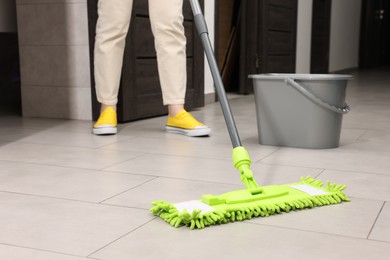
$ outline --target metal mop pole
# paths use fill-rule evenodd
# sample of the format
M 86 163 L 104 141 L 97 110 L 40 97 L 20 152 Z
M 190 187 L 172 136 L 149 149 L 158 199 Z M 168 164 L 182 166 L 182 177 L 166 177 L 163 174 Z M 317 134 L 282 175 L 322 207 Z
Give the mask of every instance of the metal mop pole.
M 217 93 L 227 126 L 233 147 L 234 148 L 242 146 L 236 126 L 226 95 L 223 83 L 217 64 L 209 37 L 208 32 L 207 26 L 198 0 L 190 0 L 191 5 L 194 16 L 195 25 L 206 55 L 213 78 L 214 79 L 215 87 Z

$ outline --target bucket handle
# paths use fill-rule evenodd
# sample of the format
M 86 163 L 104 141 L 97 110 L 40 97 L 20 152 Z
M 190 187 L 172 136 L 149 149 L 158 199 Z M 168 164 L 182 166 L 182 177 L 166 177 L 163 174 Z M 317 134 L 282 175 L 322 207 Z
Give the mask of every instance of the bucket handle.
M 299 92 L 304 96 L 314 103 L 324 108 L 340 114 L 345 114 L 349 112 L 350 111 L 350 107 L 345 103 L 344 103 L 343 107 L 339 108 L 329 104 L 317 97 L 312 93 L 291 78 L 286 78 L 285 81 L 286 83 L 290 84 L 293 88 Z

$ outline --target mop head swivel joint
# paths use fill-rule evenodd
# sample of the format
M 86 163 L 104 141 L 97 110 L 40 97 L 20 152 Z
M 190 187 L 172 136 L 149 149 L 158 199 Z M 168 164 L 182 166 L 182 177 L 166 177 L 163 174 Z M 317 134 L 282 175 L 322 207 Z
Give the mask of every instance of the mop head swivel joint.
M 302 178 L 300 182 L 290 184 L 265 186 L 259 187 L 253 178 L 253 174 L 249 168 L 250 164 L 249 156 L 244 147 L 236 147 L 233 151 L 233 161 L 235 166 L 240 172 L 242 181 L 246 189 L 228 192 L 221 195 L 203 195 L 200 200 L 196 200 L 173 204 L 161 200 L 153 202 L 151 212 L 161 218 L 175 227 L 183 225 L 187 226 L 191 229 L 200 229 L 211 225 L 222 224 L 249 219 L 256 217 L 263 217 L 272 215 L 278 213 L 339 203 L 351 200 L 342 192 L 347 186 L 332 184 L 328 182 L 325 188 L 323 183 L 310 177 Z

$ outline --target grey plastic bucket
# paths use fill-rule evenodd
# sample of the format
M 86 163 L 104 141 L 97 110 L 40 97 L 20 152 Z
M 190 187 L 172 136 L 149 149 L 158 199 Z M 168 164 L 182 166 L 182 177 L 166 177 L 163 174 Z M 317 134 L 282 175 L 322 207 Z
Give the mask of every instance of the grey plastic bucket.
M 335 148 L 339 146 L 342 121 L 342 116 L 349 111 L 349 107 L 345 102 L 347 81 L 353 77 L 350 75 L 326 74 L 258 74 L 248 76 L 253 79 L 255 98 L 259 143 L 266 145 L 316 149 Z

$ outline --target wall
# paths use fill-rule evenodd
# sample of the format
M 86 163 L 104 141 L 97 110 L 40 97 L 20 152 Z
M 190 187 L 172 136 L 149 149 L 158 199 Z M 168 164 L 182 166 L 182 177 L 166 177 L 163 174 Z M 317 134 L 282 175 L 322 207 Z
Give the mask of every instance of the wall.
M 302 74 L 310 73 L 310 67 L 311 45 L 311 38 L 312 18 L 312 14 L 313 0 L 299 0 L 298 3 L 297 34 L 296 65 L 296 73 L 304 73 Z
M 1 0 L 0 3 L 0 32 L 5 32 L 9 33 L 10 32 L 16 32 L 16 27 L 17 29 L 16 22 L 16 17 L 15 0 Z
M 205 4 L 204 9 L 204 14 L 205 18 L 208 28 L 210 40 L 214 48 L 215 38 L 214 36 L 215 32 L 215 1 L 213 0 L 205 0 L 204 3 Z M 208 64 L 206 57 L 205 58 L 205 66 L 204 64 L 205 73 L 204 78 L 205 76 L 205 86 L 204 86 L 206 98 L 205 99 L 206 104 L 212 102 L 214 102 L 214 95 L 215 91 L 214 86 L 214 82 Z
M 17 10 L 21 76 L 22 108 L 23 116 L 30 117 L 85 119 L 90 120 L 92 116 L 91 110 L 91 89 L 89 67 L 89 51 L 87 9 L 86 0 L 17 0 Z
M 330 54 L 329 61 L 329 71 L 331 72 L 358 67 L 359 52 L 361 4 L 361 0 L 333 0 L 331 10 Z M 310 73 L 311 32 L 312 10 L 313 0 L 298 0 L 298 13 L 297 36 L 296 73 Z
M 336 71 L 358 67 L 359 51 L 359 47 L 361 6 L 362 0 L 336 0 L 332 1 L 331 16 L 330 54 L 329 72 Z

